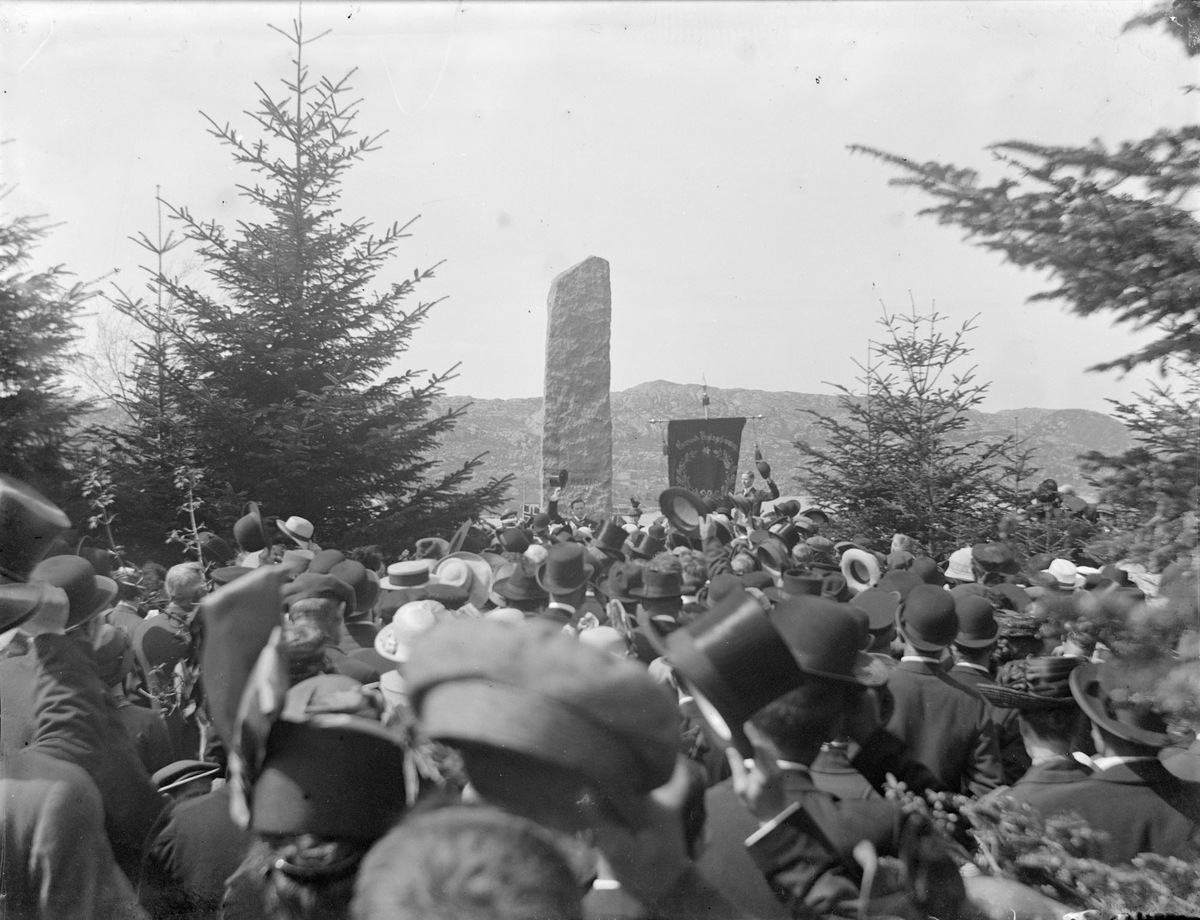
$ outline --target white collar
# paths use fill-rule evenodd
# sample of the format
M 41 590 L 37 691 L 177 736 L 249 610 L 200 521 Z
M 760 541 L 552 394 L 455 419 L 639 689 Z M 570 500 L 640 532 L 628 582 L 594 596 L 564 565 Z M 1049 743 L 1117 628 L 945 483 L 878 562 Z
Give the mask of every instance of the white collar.
M 903 655 L 900 660 L 903 662 L 921 662 L 931 664 L 939 667 L 941 663 L 940 659 L 918 655 Z
M 576 613 L 576 607 L 557 601 L 552 601 L 547 605 L 547 609 L 556 609 L 563 610 L 573 615 Z

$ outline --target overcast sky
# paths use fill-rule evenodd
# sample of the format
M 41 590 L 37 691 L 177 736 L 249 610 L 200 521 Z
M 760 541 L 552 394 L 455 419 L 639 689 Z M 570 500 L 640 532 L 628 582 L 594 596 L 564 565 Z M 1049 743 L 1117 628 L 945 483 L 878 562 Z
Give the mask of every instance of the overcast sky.
M 362 133 L 387 131 L 382 148 L 348 174 L 343 210 L 382 225 L 420 215 L 394 266 L 396 278 L 444 258 L 446 263 L 421 293 L 446 299 L 417 334 L 404 364 L 438 370 L 463 363 L 448 392 L 485 398 L 541 394 L 548 290 L 553 276 L 593 254 L 612 263 L 612 388 L 660 378 L 718 386 L 828 393 L 830 381 L 850 383 L 881 310 L 935 305 L 955 322 L 980 313 L 974 343 L 981 379 L 994 381 L 987 408 L 1107 408 L 1105 401 L 1145 389 L 1142 375 L 1085 374 L 1085 367 L 1133 348 L 1129 333 L 1070 316 L 1061 305 L 1024 303 L 1046 280 L 960 242 L 961 232 L 915 216 L 925 198 L 887 185 L 894 171 L 845 147 L 856 142 L 912 157 L 992 170 L 987 144 L 1015 138 L 1053 144 L 1112 143 L 1195 121 L 1199 97 L 1180 90 L 1198 77 L 1179 45 L 1150 29 L 1121 34 L 1121 25 L 1149 5 L 1135 2 L 895 2 L 877 3 L 303 3 L 306 32 L 333 31 L 306 51 L 313 74 L 338 77 L 354 66 Z M 248 179 L 207 131 L 201 111 L 250 135 L 256 82 L 281 95 L 291 49 L 267 24 L 287 27 L 298 11 L 295 3 L 4 2 L 0 4 L 0 125 L 7 214 L 38 213 L 62 224 L 38 253 L 42 265 L 60 261 L 78 275 L 141 289 L 143 253 L 127 238 L 156 228 L 155 185 L 166 200 L 220 223 L 255 215 L 238 202 L 235 185 Z

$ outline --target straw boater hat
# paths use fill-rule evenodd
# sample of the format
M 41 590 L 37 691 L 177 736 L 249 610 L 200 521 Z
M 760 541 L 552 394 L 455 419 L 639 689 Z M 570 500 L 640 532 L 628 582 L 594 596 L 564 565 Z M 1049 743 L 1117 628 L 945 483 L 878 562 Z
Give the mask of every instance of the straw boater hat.
M 383 590 L 393 590 L 419 588 L 437 580 L 431 575 L 432 569 L 429 560 L 411 560 L 397 562 L 388 566 L 385 578 L 381 579 L 379 587 Z
M 1070 687 L 1070 676 L 1081 663 L 1081 659 L 1062 657 L 1042 657 L 1010 661 L 1001 666 L 996 676 L 996 684 L 984 682 L 974 687 L 993 705 L 1025 711 L 1039 711 L 1070 708 L 1077 705 Z
M 476 553 L 459 551 L 452 553 L 438 561 L 433 573 L 441 584 L 462 588 L 467 591 L 470 603 L 477 608 L 481 608 L 487 600 L 492 588 L 494 573 L 488 562 Z

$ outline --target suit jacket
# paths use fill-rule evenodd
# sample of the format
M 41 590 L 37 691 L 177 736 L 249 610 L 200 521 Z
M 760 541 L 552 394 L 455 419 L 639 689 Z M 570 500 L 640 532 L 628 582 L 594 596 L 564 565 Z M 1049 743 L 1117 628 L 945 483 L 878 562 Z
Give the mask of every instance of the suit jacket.
M 1018 710 L 1012 708 L 996 706 L 989 701 L 992 720 L 995 725 L 1005 783 L 1011 785 L 1017 782 L 1030 768 L 1031 762 L 1020 734 Z M 965 666 L 960 663 L 953 666 L 949 673 L 952 678 L 973 690 L 982 684 L 996 685 L 991 677 L 975 668 Z
M 1108 863 L 1123 863 L 1144 852 L 1189 859 L 1200 857 L 1200 831 L 1195 814 L 1187 814 L 1179 809 L 1189 810 L 1189 786 L 1170 774 L 1156 758 L 1139 762 L 1118 764 L 1074 781 L 1047 787 L 1039 797 L 1040 807 L 1045 814 L 1076 812 L 1093 827 L 1109 834 L 1109 840 L 1095 846 L 1089 855 Z
M 905 742 L 916 759 L 927 766 L 949 790 L 979 796 L 1000 786 L 1003 776 L 995 728 L 987 701 L 973 689 L 967 688 L 925 661 L 902 661 L 889 673 L 888 686 L 894 700 L 894 710 L 886 728 Z
M 1093 773 L 1088 767 L 1069 757 L 1057 757 L 1032 766 L 1012 787 L 1003 787 L 988 795 L 988 799 L 1001 795 L 1010 797 L 1029 806 L 1044 816 L 1052 813 L 1047 806 L 1056 796 L 1061 795 L 1060 785 L 1078 782 Z
M 811 818 L 820 833 L 790 827 L 777 829 L 747 849 L 745 841 L 759 830 L 759 822 L 749 813 L 727 780 L 709 789 L 706 795 L 708 845 L 696 864 L 701 874 L 734 905 L 751 915 L 764 918 L 826 914 L 858 897 L 859 874 L 851 854 L 859 840 L 870 839 L 881 856 L 897 856 L 903 814 L 893 801 L 882 799 L 845 801 L 817 788 L 807 772 L 788 770 L 784 775 L 786 802 L 802 805 L 807 818 Z
M 158 712 L 145 707 L 136 705 L 128 700 L 120 700 L 117 705 L 118 716 L 135 745 L 146 771 L 151 774 L 179 759 L 176 755 L 166 722 Z

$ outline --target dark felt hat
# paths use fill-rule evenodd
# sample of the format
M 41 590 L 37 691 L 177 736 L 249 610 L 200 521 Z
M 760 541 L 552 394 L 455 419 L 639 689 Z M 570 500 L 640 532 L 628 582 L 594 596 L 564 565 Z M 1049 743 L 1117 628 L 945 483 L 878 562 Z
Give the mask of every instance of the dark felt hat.
M 1085 662 L 1070 673 L 1070 688 L 1075 700 L 1094 724 L 1110 734 L 1130 742 L 1154 748 L 1163 748 L 1171 741 L 1164 718 L 1147 696 L 1133 688 L 1114 664 Z
M 702 517 L 711 513 L 703 498 L 688 490 L 673 487 L 665 490 L 659 496 L 660 510 L 674 528 L 685 535 L 696 535 L 699 531 L 699 522 Z
M 899 594 L 903 601 L 917 587 L 927 583 L 910 570 L 885 573 L 874 586 L 886 591 L 893 591 Z
M 788 568 L 790 560 L 790 554 L 787 547 L 782 541 L 770 536 L 759 543 L 755 548 L 755 557 L 764 568 L 770 568 L 776 571 L 782 571 Z
M 988 598 L 975 594 L 962 594 L 954 598 L 954 606 L 959 624 L 958 633 L 954 640 L 955 644 L 968 648 L 985 648 L 995 643 L 1000 635 L 1000 628 L 994 616 L 995 607 Z
M 949 592 L 931 585 L 920 584 L 909 593 L 898 613 L 898 628 L 901 636 L 915 647 L 924 651 L 934 651 L 948 646 L 957 636 L 959 629 L 958 618 L 955 609 L 955 599 Z
M 940 586 L 945 583 L 944 574 L 934 559 L 928 556 L 919 556 L 914 558 L 906 570 L 915 575 L 928 584 Z
M 795 657 L 756 599 L 740 590 L 727 595 L 688 627 L 673 632 L 666 640 L 667 659 L 693 696 L 710 728 L 724 743 L 733 743 L 747 756 L 752 756 L 753 749 L 744 733 L 743 724 L 764 706 L 798 686 L 803 679 Z
M 754 462 L 759 475 L 764 479 L 770 479 L 772 471 L 770 465 L 767 461 L 759 459 Z
M 188 631 L 176 625 L 166 617 L 160 616 L 142 620 L 137 626 L 131 637 L 134 653 L 143 673 L 148 675 L 151 671 L 160 668 L 168 672 L 180 661 L 184 660 L 191 652 L 191 636 Z
M 344 606 L 344 613 L 352 613 L 355 609 L 356 601 L 353 589 L 349 585 L 330 574 L 316 574 L 304 572 L 282 588 L 283 610 L 288 610 L 292 604 L 302 599 L 317 598 L 327 598 L 342 602 Z
M 261 552 L 269 543 L 264 519 L 257 503 L 251 501 L 245 505 L 243 514 L 234 525 L 233 530 L 234 538 L 238 545 L 244 552 L 251 553 Z
M 219 566 L 230 565 L 236 557 L 236 553 L 225 541 L 215 534 L 209 531 L 200 531 L 198 535 L 198 543 L 203 555 L 206 565 L 215 564 Z
M 312 834 L 324 839 L 369 844 L 383 836 L 401 817 L 407 805 L 404 748 L 398 735 L 372 719 L 346 714 L 308 716 L 302 721 L 280 720 L 270 729 L 263 766 L 252 787 L 251 828 L 261 835 L 287 835 Z
M 763 589 L 765 595 L 772 600 L 778 602 L 790 597 L 805 596 L 820 596 L 823 592 L 825 573 L 818 572 L 807 568 L 794 568 L 783 572 L 781 576 L 781 584 L 777 589 L 773 584 Z
M 647 531 L 632 534 L 625 545 L 627 554 L 629 558 L 649 559 L 663 551 L 666 545 L 666 534 L 662 527 L 653 524 Z
M 508 577 L 497 580 L 494 586 L 495 593 L 507 600 L 525 601 L 530 600 L 548 600 L 548 593 L 538 580 L 538 566 L 526 558 L 522 558 Z
M 599 587 L 600 593 L 609 599 L 624 603 L 633 603 L 638 599 L 633 592 L 641 589 L 643 567 L 639 564 L 616 562 L 609 570 Z
M 517 628 L 497 621 L 450 621 L 436 626 L 416 640 L 406 672 L 409 700 L 426 735 L 437 740 L 485 745 L 514 751 L 585 774 L 610 794 L 644 794 L 664 784 L 674 772 L 678 732 L 678 712 L 674 696 L 652 680 L 643 665 L 590 648 L 553 624 L 531 622 Z
M 895 625 L 897 615 L 901 602 L 900 593 L 876 587 L 859 592 L 849 603 L 849 605 L 864 612 L 868 618 L 868 623 L 870 631 L 879 631 L 887 629 Z
M 222 586 L 227 585 L 236 579 L 254 570 L 253 568 L 242 566 L 225 566 L 213 570 L 209 576 L 215 585 Z
M 998 597 L 1000 606 L 1006 609 L 1018 612 L 1024 611 L 1033 601 L 1026 591 L 1021 586 L 1007 582 L 1003 582 L 991 587 Z
M 209 783 L 223 773 L 223 767 L 218 763 L 186 759 L 173 762 L 154 772 L 151 778 L 160 792 L 175 792 L 189 785 L 207 781 Z
M 772 506 L 772 513 L 776 515 L 780 518 L 794 518 L 800 511 L 800 505 L 798 501 L 792 500 L 777 502 Z
M 356 560 L 343 560 L 332 567 L 328 574 L 351 587 L 355 598 L 353 607 L 347 609 L 346 613 L 370 611 L 381 593 L 379 577 Z
M 776 522 L 769 527 L 769 532 L 775 536 L 786 545 L 789 551 L 799 543 L 802 536 L 802 532 L 791 520 Z
M 975 686 L 980 693 L 994 705 L 1026 711 L 1038 711 L 1076 706 L 1070 687 L 1069 676 L 1083 661 L 1077 657 L 1040 657 L 1014 660 L 1004 663 L 997 672 L 995 685 L 985 682 Z
M 975 544 L 972 548 L 972 560 L 983 570 L 989 572 L 998 572 L 1006 574 L 1015 574 L 1019 569 L 1012 547 L 1005 543 L 994 542 Z
M 108 577 L 112 576 L 114 565 L 114 554 L 108 549 L 96 545 L 90 535 L 85 535 L 77 544 L 75 554 L 88 561 L 97 575 Z
M 842 682 L 878 687 L 887 681 L 887 670 L 877 659 L 861 651 L 862 642 L 855 618 L 840 604 L 828 598 L 799 597 L 789 599 L 775 606 L 769 613 L 770 620 L 787 644 L 802 672 Z
M 543 532 L 549 529 L 551 522 L 549 514 L 545 512 L 539 512 L 532 517 L 530 525 L 535 533 Z
M 682 597 L 682 576 L 678 570 L 671 569 L 660 571 L 644 568 L 642 572 L 642 582 L 640 586 L 630 590 L 631 596 L 640 600 L 656 600 L 678 598 Z
M 536 574 L 537 581 L 548 593 L 561 595 L 570 594 L 584 587 L 591 579 L 594 573 L 593 567 L 586 561 L 584 548 L 580 544 L 568 542 L 551 546 L 548 550 L 546 559 L 539 567 Z
M 113 579 L 97 575 L 90 562 L 78 556 L 52 556 L 40 562 L 29 575 L 31 581 L 45 583 L 62 589 L 66 592 L 69 603 L 69 613 L 65 628 L 69 631 L 85 623 L 110 606 L 117 598 L 118 586 Z
M 744 589 L 753 588 L 759 590 L 764 591 L 775 586 L 775 582 L 770 573 L 762 571 L 753 571 L 746 573 L 739 578 L 741 585 Z
M 335 566 L 345 560 L 345 555 L 337 549 L 325 549 L 316 553 L 306 569 L 308 574 L 329 574 Z
M 43 558 L 56 538 L 70 527 L 70 521 L 64 513 L 30 485 L 0 473 L 0 579 L 23 582 L 39 560 Z
M 817 507 L 812 507 L 801 512 L 801 516 L 805 517 L 812 521 L 819 523 L 830 523 L 830 516 L 824 511 Z
M 499 543 L 505 552 L 519 554 L 523 553 L 529 548 L 529 538 L 524 530 L 514 527 L 507 527 L 498 534 Z M 622 539 L 625 534 L 622 530 Z
M 416 540 L 414 545 L 416 558 L 438 560 L 451 553 L 449 541 L 439 537 L 425 537 Z
M 0 585 L 0 633 L 16 628 L 37 613 L 47 598 L 50 586 L 41 584 L 10 583 Z

